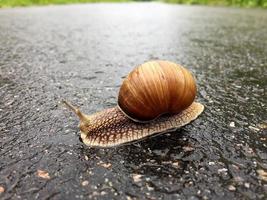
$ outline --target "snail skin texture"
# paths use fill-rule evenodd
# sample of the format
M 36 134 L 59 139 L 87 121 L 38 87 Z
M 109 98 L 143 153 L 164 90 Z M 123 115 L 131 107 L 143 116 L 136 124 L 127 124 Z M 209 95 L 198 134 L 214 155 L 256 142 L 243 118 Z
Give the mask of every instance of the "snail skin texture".
M 194 101 L 196 94 L 196 84 L 194 78 L 188 70 L 177 64 L 167 61 L 149 61 L 135 68 L 124 80 L 119 92 L 118 101 L 118 105 L 112 108 L 106 109 L 91 115 L 84 114 L 77 108 L 65 101 L 63 101 L 80 119 L 79 127 L 81 131 L 81 137 L 83 142 L 88 146 L 101 147 L 111 147 L 140 140 L 152 135 L 175 131 L 177 129 L 189 123 L 198 117 L 202 113 L 204 109 L 203 105 Z

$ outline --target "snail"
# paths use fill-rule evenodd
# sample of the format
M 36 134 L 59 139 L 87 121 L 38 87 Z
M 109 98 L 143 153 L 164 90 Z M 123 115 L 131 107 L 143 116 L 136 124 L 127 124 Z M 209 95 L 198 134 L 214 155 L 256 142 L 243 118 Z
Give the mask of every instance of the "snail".
M 136 67 L 124 80 L 120 88 L 118 98 L 118 105 L 90 115 L 83 114 L 80 110 L 63 99 L 63 103 L 79 117 L 80 121 L 79 127 L 81 132 L 81 139 L 86 145 L 96 147 L 110 147 L 137 141 L 153 135 L 174 131 L 179 128 L 189 123 L 198 117 L 204 111 L 204 106 L 200 103 L 194 102 L 197 88 L 194 78 L 189 71 L 180 65 L 172 62 L 159 60 L 147 62 Z

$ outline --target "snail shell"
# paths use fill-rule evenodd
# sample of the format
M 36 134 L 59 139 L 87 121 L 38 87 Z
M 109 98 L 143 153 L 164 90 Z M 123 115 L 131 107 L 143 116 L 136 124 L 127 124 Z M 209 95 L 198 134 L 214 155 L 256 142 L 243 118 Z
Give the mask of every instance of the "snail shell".
M 81 131 L 81 138 L 86 145 L 97 147 L 110 147 L 132 142 L 140 140 L 152 135 L 174 131 L 178 128 L 187 124 L 198 117 L 204 111 L 204 106 L 199 103 L 193 102 L 196 94 L 196 85 L 193 76 L 186 69 L 179 65 L 166 61 L 150 61 L 136 68 L 127 76 L 122 85 L 119 93 L 118 102 L 118 106 L 111 108 L 89 115 L 84 114 L 77 108 L 65 101 L 62 101 L 72 110 L 73 110 L 80 119 L 79 127 Z
M 142 122 L 153 120 L 161 115 L 168 113 L 171 114 L 175 114 L 180 112 L 192 104 L 196 95 L 196 84 L 194 78 L 188 70 L 177 64 L 167 61 L 149 61 L 135 68 L 124 80 L 119 92 L 118 100 L 118 104 L 122 111 L 130 118 L 135 121 Z

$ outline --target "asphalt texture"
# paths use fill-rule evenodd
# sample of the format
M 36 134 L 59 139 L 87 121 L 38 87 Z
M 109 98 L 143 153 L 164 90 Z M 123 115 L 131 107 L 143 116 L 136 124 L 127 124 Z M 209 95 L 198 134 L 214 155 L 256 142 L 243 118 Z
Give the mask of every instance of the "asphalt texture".
M 0 9 L 0 181 L 0 199 L 191 199 L 267 199 L 267 135 L 266 131 L 267 109 L 267 10 L 172 5 L 157 3 L 126 3 L 124 4 L 92 4 L 5 9 Z M 134 144 L 108 149 L 96 149 L 85 146 L 79 139 L 78 119 L 60 103 L 61 99 L 65 99 L 80 107 L 86 113 L 90 114 L 116 105 L 118 91 L 124 77 L 138 64 L 155 59 L 170 60 L 184 65 L 194 73 L 198 86 L 198 95 L 197 100 L 205 105 L 205 111 L 197 120 L 175 132 L 151 138 Z

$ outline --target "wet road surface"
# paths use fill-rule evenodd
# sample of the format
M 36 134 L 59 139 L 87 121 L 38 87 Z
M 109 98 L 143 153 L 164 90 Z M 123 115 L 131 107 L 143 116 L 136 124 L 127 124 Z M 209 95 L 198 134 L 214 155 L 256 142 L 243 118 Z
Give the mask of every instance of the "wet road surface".
M 171 199 L 267 199 L 267 135 L 266 131 L 267 109 L 267 11 L 259 9 L 244 9 L 170 5 L 157 3 L 128 3 L 124 4 L 97 4 L 4 9 L 0 10 L 0 173 L 0 199 Z M 181 64 L 193 71 L 198 83 L 198 101 L 206 106 L 205 112 L 191 124 L 173 133 L 152 138 L 135 144 L 109 149 L 92 149 L 79 142 L 78 119 L 59 103 L 61 99 L 66 99 L 81 107 L 83 111 L 89 114 L 116 105 L 117 95 L 122 80 L 134 66 L 151 59 L 167 59 Z

